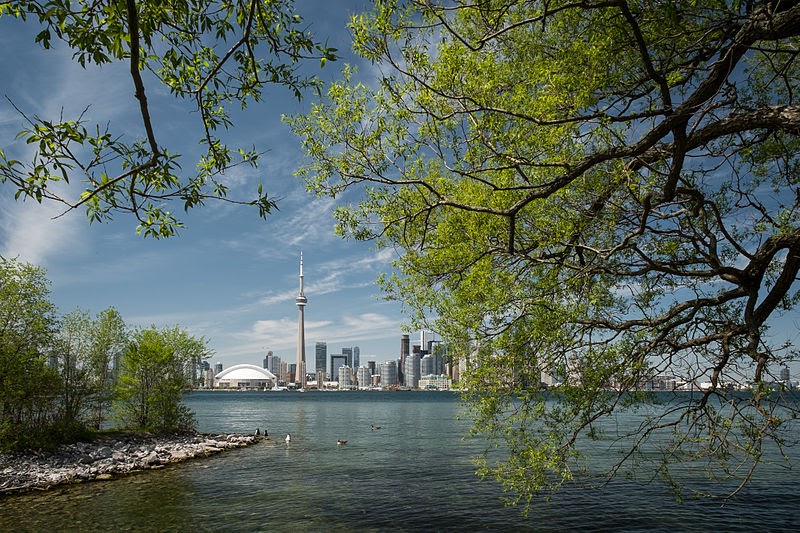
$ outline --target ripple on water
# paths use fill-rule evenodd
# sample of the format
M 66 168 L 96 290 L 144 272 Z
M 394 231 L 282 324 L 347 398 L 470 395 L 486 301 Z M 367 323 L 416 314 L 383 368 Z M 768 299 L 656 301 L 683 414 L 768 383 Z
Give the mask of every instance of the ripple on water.
M 456 419 L 460 404 L 452 395 L 437 393 L 277 393 L 209 393 L 191 395 L 187 403 L 197 411 L 200 431 L 252 433 L 256 427 L 270 430 L 271 441 L 207 458 L 107 482 L 97 482 L 7 498 L 0 501 L 0 531 L 416 531 L 656 531 L 715 530 L 736 531 L 793 530 L 800 526 L 795 509 L 800 508 L 800 496 L 790 472 L 778 470 L 758 480 L 732 502 L 690 499 L 678 505 L 663 483 L 639 483 L 620 478 L 600 488 L 568 486 L 551 501 L 535 503 L 528 518 L 500 502 L 501 492 L 496 483 L 476 479 L 470 456 L 479 450 L 476 442 L 462 440 L 467 423 Z M 286 446 L 282 437 L 290 431 L 294 439 Z M 347 446 L 336 446 L 337 438 L 348 440 Z

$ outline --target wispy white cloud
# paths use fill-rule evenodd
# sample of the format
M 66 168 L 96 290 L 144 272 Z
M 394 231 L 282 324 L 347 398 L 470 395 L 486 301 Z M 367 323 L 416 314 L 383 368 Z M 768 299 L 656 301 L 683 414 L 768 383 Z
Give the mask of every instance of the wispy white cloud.
M 118 117 L 125 112 L 123 103 L 130 102 L 130 86 L 120 86 L 125 72 L 115 67 L 83 69 L 71 60 L 71 53 L 66 47 L 57 45 L 51 50 L 45 51 L 27 44 L 36 59 L 3 71 L 11 85 L 26 88 L 9 96 L 19 112 L 7 101 L 0 102 L 0 135 L 7 141 L 4 147 L 7 157 L 24 161 L 33 160 L 35 145 L 26 144 L 22 139 L 14 140 L 18 131 L 29 126 L 20 111 L 30 118 L 36 116 L 45 120 L 75 119 L 88 108 L 84 119 L 108 121 Z M 64 254 L 76 255 L 85 252 L 89 245 L 86 237 L 88 222 L 80 209 L 57 218 L 67 209 L 65 205 L 46 200 L 41 204 L 20 198 L 17 202 L 5 202 L 0 212 L 0 249 L 5 256 L 17 256 L 26 261 L 46 267 L 52 258 Z M 79 175 L 71 176 L 71 184 L 52 184 L 47 188 L 65 198 L 76 198 L 81 189 Z M 4 198 L 12 199 L 16 191 L 8 183 L 0 189 Z M 49 80 L 57 80 L 57 83 L 42 83 L 43 72 Z M 0 40 L 1 45 L 11 44 Z M 73 148 L 79 156 L 78 147 Z
M 347 257 L 342 259 L 334 259 L 315 266 L 319 276 L 308 283 L 308 276 L 304 285 L 304 292 L 308 295 L 319 296 L 359 288 L 374 286 L 374 272 L 386 270 L 394 252 L 390 250 L 378 250 L 380 251 L 356 258 Z M 282 291 L 269 293 L 258 298 L 256 305 L 265 306 L 278 304 L 293 301 L 297 295 L 297 288 L 291 288 Z
M 80 213 L 70 213 L 58 219 L 52 218 L 63 213 L 63 206 L 50 203 L 38 204 L 30 200 L 26 201 L 21 200 L 16 203 L 6 203 L 0 210 L 0 253 L 5 257 L 17 257 L 21 260 L 40 266 L 47 267 L 50 259 L 66 252 L 75 253 L 85 249 L 87 245 L 84 236 L 84 227 L 87 223 Z M 8 191 L 9 187 L 3 187 L 0 191 L 3 197 L 13 198 L 13 192 Z
M 329 345 L 340 344 L 351 344 L 394 336 L 399 336 L 399 325 L 396 319 L 377 313 L 363 313 L 365 314 L 345 315 L 335 320 L 305 321 L 305 339 L 325 340 Z M 265 349 L 278 350 L 295 349 L 297 341 L 297 318 L 282 317 L 284 318 L 259 320 L 252 324 L 250 328 L 236 334 L 232 343 L 224 348 L 224 356 L 257 352 L 263 353 Z

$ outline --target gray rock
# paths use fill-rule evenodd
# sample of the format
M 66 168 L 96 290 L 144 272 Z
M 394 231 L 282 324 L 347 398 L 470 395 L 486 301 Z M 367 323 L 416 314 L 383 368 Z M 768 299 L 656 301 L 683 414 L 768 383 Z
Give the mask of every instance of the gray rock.
M 190 434 L 171 437 L 124 436 L 112 441 L 108 439 L 90 443 L 79 443 L 63 446 L 51 454 L 0 454 L 0 494 L 45 488 L 55 485 L 83 480 L 110 479 L 118 475 L 138 470 L 163 468 L 165 464 L 178 462 L 197 457 L 205 456 L 260 442 L 251 435 L 210 435 Z

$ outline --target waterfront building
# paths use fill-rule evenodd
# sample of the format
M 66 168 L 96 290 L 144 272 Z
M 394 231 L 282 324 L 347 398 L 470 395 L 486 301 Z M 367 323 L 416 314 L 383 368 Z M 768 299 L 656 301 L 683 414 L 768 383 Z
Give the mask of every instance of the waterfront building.
M 271 359 L 273 356 L 273 352 L 270 350 L 268 350 L 263 360 L 263 362 L 262 367 L 266 369 L 271 370 Z
M 561 384 L 561 380 L 555 375 L 543 369 L 540 373 L 540 383 L 548 387 L 556 386 Z
M 396 387 L 398 384 L 398 373 L 397 362 L 393 359 L 388 361 L 384 361 L 380 366 L 380 380 L 382 388 L 387 388 Z
M 223 367 L 222 363 L 216 363 L 214 367 L 214 373 L 217 374 L 223 371 Z
M 452 380 L 446 375 L 425 375 L 419 379 L 419 388 L 426 390 L 449 390 L 452 385 Z
M 318 375 L 321 370 L 324 374 L 326 380 L 328 378 L 325 375 L 327 368 L 327 342 L 316 342 L 315 349 L 315 368 Z
M 339 389 L 342 390 L 350 389 L 355 387 L 352 370 L 351 366 L 343 365 L 338 368 L 338 375 Z
M 357 369 L 360 365 L 360 350 L 359 346 L 354 346 L 352 349 L 353 358 L 352 363 L 352 368 Z
M 780 375 L 780 381 L 786 385 L 790 385 L 790 372 L 789 367 L 785 366 L 781 368 Z
M 377 373 L 376 370 L 376 362 L 373 360 L 369 360 L 367 363 L 367 367 L 369 368 L 370 372 L 371 375 L 375 375 Z
M 359 366 L 357 370 L 357 374 L 356 376 L 358 388 L 363 389 L 367 388 L 371 386 L 371 382 L 372 372 L 368 366 Z
M 419 380 L 421 376 L 421 364 L 420 366 L 421 359 L 418 354 L 414 354 L 407 357 L 404 370 L 405 386 L 413 388 L 417 388 L 419 385 Z
M 277 377 L 266 369 L 250 364 L 239 364 L 231 367 L 221 372 L 214 376 L 215 386 L 219 388 L 241 389 L 248 390 L 271 388 L 277 383 Z
M 295 382 L 298 388 L 304 388 L 306 380 L 306 367 L 305 348 L 304 325 L 304 309 L 307 304 L 307 299 L 304 294 L 303 285 L 303 260 L 301 251 L 300 258 L 299 281 L 299 293 L 295 300 L 298 308 L 298 326 L 297 349 L 297 357 L 295 377 Z

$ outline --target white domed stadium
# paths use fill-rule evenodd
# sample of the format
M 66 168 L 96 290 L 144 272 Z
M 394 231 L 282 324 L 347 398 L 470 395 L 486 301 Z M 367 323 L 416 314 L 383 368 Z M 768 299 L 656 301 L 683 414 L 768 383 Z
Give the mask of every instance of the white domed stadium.
M 222 371 L 214 376 L 214 384 L 215 388 L 228 389 L 268 389 L 278 382 L 278 378 L 268 370 L 251 364 L 238 364 Z

